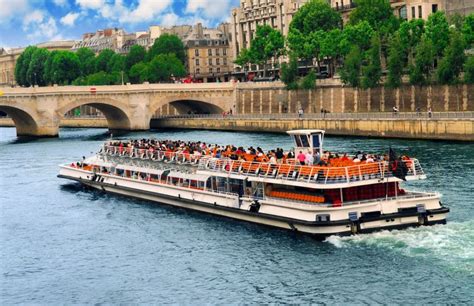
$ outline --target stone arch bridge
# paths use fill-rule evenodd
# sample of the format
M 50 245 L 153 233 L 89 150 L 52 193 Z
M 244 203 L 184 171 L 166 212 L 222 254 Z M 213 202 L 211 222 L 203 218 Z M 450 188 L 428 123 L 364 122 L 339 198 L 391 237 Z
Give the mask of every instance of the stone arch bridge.
M 107 119 L 109 130 L 113 131 L 118 130 L 146 130 L 150 128 L 150 120 L 156 111 L 168 105 L 172 105 L 181 114 L 189 112 L 212 113 L 220 113 L 235 108 L 235 83 L 205 83 L 201 84 L 149 84 L 105 86 L 62 86 L 19 88 L 2 88 L 3 95 L 0 96 L 0 110 L 8 114 L 14 121 L 19 136 L 58 136 L 60 121 L 68 111 L 83 105 L 88 105 L 99 109 Z

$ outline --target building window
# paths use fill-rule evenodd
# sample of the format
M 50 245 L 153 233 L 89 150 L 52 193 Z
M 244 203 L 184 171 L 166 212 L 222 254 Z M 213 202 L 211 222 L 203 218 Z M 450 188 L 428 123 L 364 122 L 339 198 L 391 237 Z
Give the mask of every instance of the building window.
M 406 6 L 404 6 L 400 8 L 399 13 L 399 17 L 402 19 L 406 20 L 407 18 L 407 10 Z
M 208 55 L 211 56 L 212 54 L 212 49 L 208 49 Z
M 224 56 L 227 55 L 227 50 L 225 47 L 223 50 L 223 54 Z
M 200 68 L 196 68 L 195 73 L 198 74 L 200 73 Z
M 432 12 L 435 13 L 438 11 L 438 4 L 433 4 L 432 7 Z
M 216 60 L 216 65 L 220 65 L 220 61 L 218 57 Z
M 195 56 L 199 56 L 199 50 L 197 49 L 195 49 Z
M 422 13 L 422 7 L 420 4 L 418 7 L 418 18 L 423 18 Z
M 415 19 L 416 17 L 416 13 L 415 12 L 416 8 L 414 6 L 410 9 L 412 9 L 412 18 Z
M 220 68 L 217 68 L 217 73 L 220 73 Z
M 225 57 L 223 60 L 223 65 L 226 66 L 227 66 L 227 60 Z
M 218 56 L 219 56 L 219 52 L 220 54 L 219 49 L 220 48 L 216 48 L 215 51 L 215 55 Z
M 212 73 L 213 72 L 213 68 L 209 68 L 209 73 Z
M 208 58 L 210 59 L 208 61 L 210 66 L 212 66 L 212 58 Z
M 199 59 L 195 59 L 195 65 L 198 66 L 199 66 Z

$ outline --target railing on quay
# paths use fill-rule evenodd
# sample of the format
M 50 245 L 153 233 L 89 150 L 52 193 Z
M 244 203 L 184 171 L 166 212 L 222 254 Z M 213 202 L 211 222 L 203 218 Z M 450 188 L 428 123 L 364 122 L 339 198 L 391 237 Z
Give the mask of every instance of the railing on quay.
M 463 112 L 434 112 L 430 114 L 425 112 L 402 112 L 398 113 L 388 112 L 376 112 L 354 113 L 307 113 L 300 115 L 293 113 L 269 114 L 193 114 L 171 115 L 154 116 L 153 119 L 211 119 L 224 120 L 247 119 L 287 120 L 293 119 L 312 120 L 337 119 L 376 120 L 428 120 L 451 119 L 474 119 L 474 112 L 470 111 Z

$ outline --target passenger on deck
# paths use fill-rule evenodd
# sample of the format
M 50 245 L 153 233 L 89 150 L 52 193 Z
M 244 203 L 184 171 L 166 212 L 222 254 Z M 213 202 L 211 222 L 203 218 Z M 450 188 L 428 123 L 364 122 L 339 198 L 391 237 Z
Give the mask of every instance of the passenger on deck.
M 307 154 L 304 154 L 301 150 L 297 156 L 297 159 L 300 163 L 301 165 L 305 165 L 306 155 Z

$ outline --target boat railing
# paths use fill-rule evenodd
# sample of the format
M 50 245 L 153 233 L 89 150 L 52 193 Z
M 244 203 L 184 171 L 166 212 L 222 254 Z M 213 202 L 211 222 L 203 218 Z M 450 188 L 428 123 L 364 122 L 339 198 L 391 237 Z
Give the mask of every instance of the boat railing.
M 255 162 L 236 160 L 217 158 L 209 158 L 199 162 L 199 169 L 203 170 L 248 176 L 312 183 L 325 184 L 344 183 L 348 183 L 373 179 L 382 179 L 394 177 L 390 164 L 386 161 L 378 162 L 361 163 L 357 165 L 346 166 L 342 167 L 319 166 L 288 164 L 276 164 L 261 162 Z M 417 159 L 411 159 L 402 161 L 408 167 L 407 177 L 424 175 L 423 169 Z
M 210 157 L 208 156 L 204 156 L 187 153 L 169 151 L 165 151 L 145 149 L 137 149 L 128 147 L 110 146 L 104 145 L 101 151 L 101 154 L 105 154 L 109 156 L 116 157 L 122 157 L 126 158 L 146 160 L 157 161 L 168 163 L 185 164 L 197 165 L 200 159 L 204 157 Z

